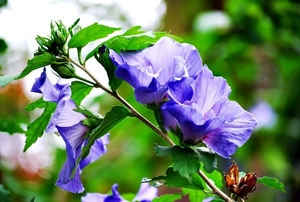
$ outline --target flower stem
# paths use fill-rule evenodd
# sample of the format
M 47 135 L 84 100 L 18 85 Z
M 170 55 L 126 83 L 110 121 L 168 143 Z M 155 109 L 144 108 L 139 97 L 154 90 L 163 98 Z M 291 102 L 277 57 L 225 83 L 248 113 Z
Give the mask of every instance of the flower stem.
M 218 195 L 227 202 L 234 202 L 234 200 L 233 200 L 229 197 L 217 187 L 215 185 L 200 169 L 199 171 L 199 175 L 211 189 L 212 189 L 213 193 Z

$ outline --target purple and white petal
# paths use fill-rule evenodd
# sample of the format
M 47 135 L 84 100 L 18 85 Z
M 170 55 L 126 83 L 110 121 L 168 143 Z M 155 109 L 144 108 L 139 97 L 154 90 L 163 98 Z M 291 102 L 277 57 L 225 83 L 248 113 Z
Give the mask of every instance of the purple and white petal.
M 73 193 L 80 193 L 84 191 L 84 190 L 83 186 L 81 182 L 80 175 L 81 172 L 79 167 L 76 169 L 75 174 L 73 178 L 71 178 L 73 169 L 75 168 L 76 162 L 76 155 L 77 151 L 75 146 L 80 145 L 81 144 L 77 142 L 81 140 L 76 139 L 75 141 L 71 138 L 70 137 L 75 130 L 79 127 L 77 125 L 77 127 L 73 127 L 63 128 L 57 127 L 57 128 L 63 139 L 66 145 L 67 157 L 67 159 L 63 166 L 63 167 L 60 172 L 56 185 L 64 189 Z
M 87 157 L 81 160 L 80 164 L 80 168 L 82 169 L 91 163 L 97 160 L 107 152 L 107 150 L 106 146 L 109 142 L 109 134 L 107 134 L 97 139 L 94 143 L 90 149 L 90 152 Z M 86 142 L 87 144 L 87 141 Z
M 219 100 L 228 97 L 231 91 L 231 90 L 226 81 L 226 80 L 221 77 L 213 77 L 212 72 L 205 66 L 195 81 L 192 85 L 193 89 L 194 89 L 193 102 L 197 104 L 202 114 L 204 114 Z
M 237 103 L 232 101 L 228 101 L 222 105 L 217 114 L 218 117 L 226 118 L 226 122 L 222 125 L 209 133 L 202 139 L 205 144 L 211 149 L 219 155 L 225 158 L 228 158 L 236 151 L 237 147 L 240 147 L 249 139 L 252 132 L 257 123 L 257 121 L 252 114 L 242 109 Z
M 105 202 L 105 200 L 107 196 L 106 194 L 94 193 L 87 193 L 86 196 L 81 197 L 81 202 Z
M 151 184 L 147 183 L 141 183 L 140 189 L 139 190 L 137 194 L 133 200 L 134 201 L 146 202 L 150 202 L 155 198 L 158 196 L 158 189 L 155 187 L 149 185 Z
M 56 126 L 63 127 L 69 127 L 74 125 L 80 122 L 86 118 L 84 115 L 78 112 L 74 111 L 74 109 L 77 109 L 76 105 L 74 101 L 70 99 L 66 99 L 68 100 L 61 100 L 58 104 L 54 113 L 46 129 L 46 132 L 55 132 L 56 130 Z

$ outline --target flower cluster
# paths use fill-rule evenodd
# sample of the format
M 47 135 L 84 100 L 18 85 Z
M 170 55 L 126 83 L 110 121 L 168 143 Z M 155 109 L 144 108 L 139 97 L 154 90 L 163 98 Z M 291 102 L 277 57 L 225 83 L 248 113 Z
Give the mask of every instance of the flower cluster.
M 118 184 L 114 184 L 112 187 L 112 194 L 110 195 L 106 194 L 92 193 L 88 193 L 86 196 L 82 197 L 82 202 L 129 202 L 123 198 L 118 191 Z M 157 188 L 149 185 L 149 183 L 142 183 L 139 190 L 137 194 L 132 201 L 149 202 L 151 202 L 156 196 L 157 198 L 157 192 L 158 192 Z
M 59 175 L 56 185 L 68 191 L 75 193 L 79 193 L 84 191 L 84 189 L 80 179 L 80 176 L 82 169 L 102 156 L 107 150 L 105 145 L 109 143 L 108 134 L 96 140 L 92 147 L 88 156 L 81 160 L 73 176 L 72 172 L 76 165 L 76 162 L 83 148 L 89 139 L 85 136 L 90 128 L 82 123 L 87 117 L 79 112 L 73 111 L 78 108 L 75 103 L 71 98 L 71 90 L 69 84 L 60 84 L 59 80 L 54 86 L 46 75 L 46 69 L 44 69 L 40 77 L 36 79 L 31 91 L 34 92 L 43 94 L 44 101 L 55 102 L 57 106 L 47 127 L 45 132 L 59 132 L 66 145 L 67 159 Z
M 110 57 L 117 68 L 115 72 L 117 76 L 130 84 L 134 89 L 135 96 L 137 101 L 145 105 L 156 104 L 160 106 L 164 127 L 168 130 L 175 132 L 179 137 L 183 145 L 194 145 L 203 142 L 215 153 L 225 158 L 229 158 L 234 152 L 248 140 L 257 122 L 253 115 L 246 111 L 237 103 L 228 99 L 231 90 L 225 79 L 218 77 L 214 77 L 206 65 L 203 65 L 199 54 L 194 46 L 187 44 L 181 44 L 168 37 L 162 37 L 156 44 L 141 51 L 125 52 L 117 53 L 110 49 Z

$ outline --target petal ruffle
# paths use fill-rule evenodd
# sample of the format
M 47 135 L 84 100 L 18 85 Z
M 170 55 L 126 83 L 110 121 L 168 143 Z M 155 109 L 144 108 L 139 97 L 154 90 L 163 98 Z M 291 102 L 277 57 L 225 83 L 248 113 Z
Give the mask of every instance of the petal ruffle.
M 147 183 L 141 183 L 139 190 L 136 196 L 133 200 L 134 201 L 146 202 L 150 202 L 155 198 L 157 197 L 158 193 L 158 189 L 155 187 L 149 185 L 151 184 Z
M 69 127 L 74 125 L 86 118 L 84 115 L 78 112 L 74 111 L 74 109 L 77 109 L 76 105 L 74 101 L 70 99 L 66 100 L 61 100 L 58 104 L 54 113 L 46 129 L 46 132 L 52 132 L 56 131 L 56 126 L 63 127 Z
M 218 106 L 219 110 L 217 113 L 217 117 L 222 117 L 226 122 L 222 125 L 209 133 L 202 139 L 205 144 L 215 152 L 219 155 L 225 158 L 228 158 L 236 151 L 237 147 L 240 147 L 249 139 L 252 132 L 257 123 L 257 121 L 253 115 L 248 112 L 244 110 L 235 102 L 231 101 L 226 101 L 228 102 L 222 103 L 222 107 Z
M 97 160 L 103 155 L 107 152 L 107 150 L 106 146 L 109 142 L 109 134 L 107 134 L 97 139 L 94 143 L 90 149 L 90 152 L 87 157 L 81 160 L 80 164 L 80 168 L 82 169 L 89 164 Z
M 195 81 L 192 85 L 193 89 L 194 89 L 193 102 L 197 104 L 199 106 L 199 110 L 201 110 L 201 113 L 204 114 L 219 100 L 225 98 L 227 98 L 231 91 L 231 90 L 226 81 L 226 80 L 221 77 L 213 77 L 212 72 L 206 67 L 208 66 L 204 66 L 204 67 Z

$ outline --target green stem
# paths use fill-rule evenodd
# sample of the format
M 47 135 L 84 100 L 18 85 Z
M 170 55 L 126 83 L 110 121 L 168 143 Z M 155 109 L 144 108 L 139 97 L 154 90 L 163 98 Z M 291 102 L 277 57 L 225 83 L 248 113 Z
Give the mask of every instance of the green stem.
M 199 171 L 199 175 L 212 190 L 213 193 L 218 195 L 227 202 L 234 202 L 234 200 L 233 200 L 229 197 L 217 187 L 215 185 L 200 169 Z
M 72 76 L 74 77 L 72 78 L 76 78 L 80 80 L 88 83 L 94 86 L 97 84 L 93 82 L 84 78 L 79 76 L 76 74 Z

